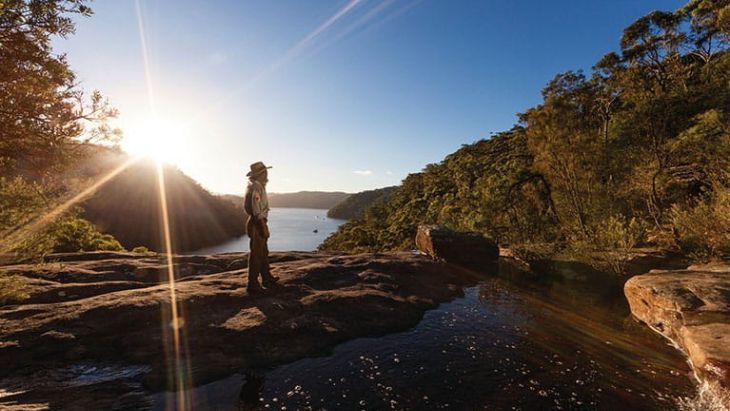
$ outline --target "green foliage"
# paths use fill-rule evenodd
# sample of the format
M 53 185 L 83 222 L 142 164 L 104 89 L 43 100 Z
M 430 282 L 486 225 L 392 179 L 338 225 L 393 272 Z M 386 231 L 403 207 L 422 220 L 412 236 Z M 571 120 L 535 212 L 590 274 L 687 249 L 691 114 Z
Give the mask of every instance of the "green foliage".
M 376 205 L 384 203 L 388 201 L 397 188 L 396 186 L 391 186 L 373 190 L 367 190 L 359 193 L 353 194 L 344 199 L 328 210 L 327 216 L 330 218 L 343 219 L 350 219 L 363 217 L 367 208 Z
M 150 253 L 150 251 L 147 247 L 143 246 L 137 246 L 132 249 L 132 252 L 135 253 L 145 254 Z
M 21 177 L 17 177 L 13 179 L 7 179 L 0 176 L 0 230 L 5 236 L 11 230 L 27 224 L 36 216 L 49 206 L 46 189 L 40 184 L 33 182 L 29 182 Z
M 641 242 L 645 236 L 646 228 L 642 223 L 635 218 L 626 219 L 620 216 L 610 216 L 604 220 L 597 222 L 585 232 L 577 233 L 568 240 L 568 252 L 589 263 L 599 270 L 611 272 L 615 274 L 624 274 L 626 266 L 632 254 L 631 253 L 635 246 Z
M 37 257 L 52 251 L 87 249 L 114 249 L 120 246 L 113 238 L 101 234 L 87 222 L 71 215 L 48 214 L 70 190 L 66 181 L 58 181 L 65 167 L 82 156 L 87 143 L 93 141 L 110 141 L 119 137 L 119 132 L 110 128 L 107 121 L 118 114 L 97 91 L 88 95 L 81 89 L 64 56 L 53 51 L 52 44 L 54 37 L 66 37 L 74 32 L 73 15 L 88 16 L 92 13 L 85 0 L 10 0 L 0 2 L 0 235 L 0 252 L 15 252 L 22 257 Z
M 550 186 L 541 175 L 529 169 L 532 157 L 528 151 L 524 131 L 517 128 L 509 132 L 465 146 L 440 163 L 427 166 L 423 172 L 409 175 L 386 203 L 370 207 L 363 218 L 349 221 L 322 244 L 321 249 L 332 249 L 358 252 L 412 248 L 416 229 L 419 224 L 438 224 L 459 230 L 475 230 L 504 242 L 521 242 L 529 239 L 554 241 L 556 231 L 554 209 L 550 199 Z
M 112 236 L 108 234 L 101 234 L 89 221 L 76 217 L 66 217 L 56 225 L 55 230 L 49 233 L 54 239 L 53 252 L 70 252 L 93 251 L 120 251 L 124 250 L 120 243 Z
M 63 54 L 54 53 L 52 49 L 52 37 L 66 37 L 74 31 L 71 15 L 89 16 L 91 11 L 84 0 L 7 0 L 0 3 L 0 175 L 6 176 L 21 175 L 37 177 L 50 175 L 76 154 L 73 146 L 82 141 L 113 139 L 119 137 L 119 132 L 110 128 L 105 121 L 117 115 L 98 91 L 87 96 L 80 87 Z
M 72 215 L 67 215 L 47 224 L 40 230 L 23 237 L 11 250 L 22 260 L 34 260 L 52 253 L 94 251 L 123 251 L 124 249 L 118 241 L 111 235 L 101 233 L 88 221 Z
M 730 188 L 717 189 L 712 195 L 693 204 L 675 204 L 671 209 L 672 222 L 677 231 L 681 246 L 686 250 L 701 259 L 724 257 L 730 256 Z
M 620 40 L 620 53 L 610 53 L 601 58 L 590 76 L 571 71 L 557 75 L 543 90 L 543 102 L 520 115 L 520 124 L 514 130 L 465 146 L 436 164 L 429 165 L 420 173 L 409 175 L 387 203 L 369 209 L 361 219 L 350 221 L 324 242 L 321 248 L 355 251 L 391 250 L 411 247 L 418 224 L 442 224 L 454 229 L 480 231 L 526 258 L 541 258 L 562 250 L 614 272 L 623 272 L 630 249 L 644 239 L 672 239 L 677 232 L 682 246 L 714 255 L 723 253 L 727 243 L 727 189 L 730 185 L 730 122 L 727 110 L 730 105 L 730 0 L 693 0 L 675 12 L 654 11 L 628 26 Z
M 49 198 L 51 194 L 41 184 L 29 182 L 19 176 L 11 180 L 0 177 L 0 230 L 3 234 L 3 250 L 17 254 L 20 259 L 35 259 L 54 252 L 68 252 L 106 250 L 123 250 L 122 246 L 110 235 L 101 233 L 89 222 L 76 216 L 78 209 L 40 223 L 39 219 L 49 215 L 48 213 L 54 204 Z M 11 244 L 6 243 L 10 237 Z

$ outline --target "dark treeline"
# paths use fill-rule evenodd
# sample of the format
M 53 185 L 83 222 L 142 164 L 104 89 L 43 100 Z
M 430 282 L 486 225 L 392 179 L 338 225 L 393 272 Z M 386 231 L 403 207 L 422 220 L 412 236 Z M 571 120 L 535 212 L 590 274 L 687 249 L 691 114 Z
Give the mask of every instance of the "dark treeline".
M 459 230 L 479 230 L 529 257 L 568 251 L 589 255 L 597 251 L 621 251 L 646 242 L 668 247 L 680 247 L 699 256 L 718 256 L 730 249 L 730 0 L 693 0 L 675 12 L 651 12 L 626 28 L 620 40 L 620 53 L 609 53 L 598 61 L 589 75 L 574 71 L 558 74 L 543 90 L 543 103 L 519 115 L 520 122 L 513 129 L 464 147 L 418 173 L 409 175 L 388 203 L 370 208 L 363 218 L 346 223 L 321 248 L 354 251 L 386 250 L 411 248 L 417 224 L 438 222 Z
M 151 161 L 140 161 L 133 164 L 98 189 L 91 197 L 80 203 L 81 212 L 80 216 L 92 222 L 99 230 L 112 235 L 127 249 L 142 246 L 154 251 L 165 251 L 160 203 L 160 195 L 157 165 Z M 164 165 L 163 170 L 166 201 L 169 218 L 173 252 L 192 251 L 243 235 L 245 231 L 243 207 L 211 194 L 193 179 L 171 165 Z M 75 173 L 93 181 L 129 160 L 130 156 L 116 150 L 95 146 L 88 149 L 94 152 L 76 164 Z

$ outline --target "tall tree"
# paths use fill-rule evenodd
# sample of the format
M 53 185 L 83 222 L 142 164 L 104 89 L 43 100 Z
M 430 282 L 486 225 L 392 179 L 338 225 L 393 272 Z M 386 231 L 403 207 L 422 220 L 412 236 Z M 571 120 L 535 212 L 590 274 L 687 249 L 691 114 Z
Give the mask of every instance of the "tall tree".
M 0 176 L 22 175 L 38 178 L 62 165 L 75 154 L 74 149 L 80 142 L 118 137 L 118 131 L 110 129 L 105 121 L 117 113 L 97 91 L 87 96 L 80 87 L 64 55 L 54 54 L 50 40 L 55 36 L 65 37 L 74 32 L 73 15 L 88 16 L 92 13 L 85 0 L 5 0 L 0 3 Z

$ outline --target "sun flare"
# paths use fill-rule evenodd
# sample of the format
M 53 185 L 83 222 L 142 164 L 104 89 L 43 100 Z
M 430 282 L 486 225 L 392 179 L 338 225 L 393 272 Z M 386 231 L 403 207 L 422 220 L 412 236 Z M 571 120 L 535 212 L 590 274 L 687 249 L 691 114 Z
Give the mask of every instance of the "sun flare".
M 134 126 L 125 130 L 124 137 L 122 143 L 122 148 L 130 154 L 135 156 L 148 158 L 160 162 L 176 164 L 180 162 L 184 154 L 187 138 L 187 131 L 177 123 L 170 121 L 157 119 L 148 121 L 138 126 Z

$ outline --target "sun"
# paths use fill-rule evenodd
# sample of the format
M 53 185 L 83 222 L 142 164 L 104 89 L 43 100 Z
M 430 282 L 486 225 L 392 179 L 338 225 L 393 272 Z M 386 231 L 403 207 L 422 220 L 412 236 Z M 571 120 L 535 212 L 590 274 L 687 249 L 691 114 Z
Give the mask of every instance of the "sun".
M 125 151 L 134 156 L 149 158 L 161 163 L 167 163 L 176 164 L 180 162 L 184 156 L 187 144 L 187 133 L 184 127 L 181 127 L 179 122 L 174 122 L 167 120 L 155 119 L 124 129 L 124 136 L 121 145 Z

